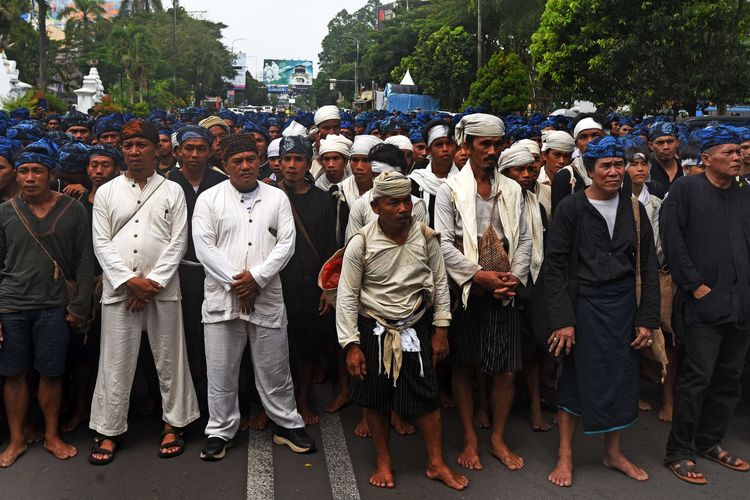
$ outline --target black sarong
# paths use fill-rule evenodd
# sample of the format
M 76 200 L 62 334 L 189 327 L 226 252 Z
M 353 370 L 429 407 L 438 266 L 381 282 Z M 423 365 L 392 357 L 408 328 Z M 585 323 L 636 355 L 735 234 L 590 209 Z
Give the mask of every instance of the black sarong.
M 576 304 L 576 319 L 575 344 L 571 352 L 563 361 L 563 371 L 559 384 L 559 407 L 567 412 L 581 417 L 585 434 L 603 433 L 623 429 L 632 424 L 638 415 L 638 353 L 629 344 L 635 339 L 634 324 L 636 312 L 635 284 L 633 279 L 628 279 L 596 288 L 579 288 Z

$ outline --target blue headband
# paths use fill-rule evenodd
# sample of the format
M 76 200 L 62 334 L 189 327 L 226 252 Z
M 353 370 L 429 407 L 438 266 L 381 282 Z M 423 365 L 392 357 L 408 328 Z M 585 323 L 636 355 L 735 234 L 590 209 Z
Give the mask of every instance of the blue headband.
M 36 142 L 44 137 L 45 133 L 41 129 L 30 124 L 19 124 L 7 129 L 6 136 L 10 139 L 28 143 Z
M 14 155 L 21 147 L 21 142 L 13 140 L 0 136 L 0 157 L 6 158 L 12 164 Z
M 654 123 L 649 131 L 648 138 L 649 136 L 649 141 L 653 141 L 658 138 L 664 136 L 670 136 L 677 137 L 678 131 L 677 127 L 673 124 L 669 122 L 664 121 Z
M 718 126 L 704 128 L 698 133 L 698 137 L 700 145 L 700 149 L 701 153 L 715 146 L 725 144 L 740 144 L 741 140 L 740 136 L 734 127 L 723 125 L 716 125 Z
M 610 136 L 604 136 L 596 139 L 588 144 L 583 155 L 583 159 L 597 159 L 614 157 L 623 158 L 625 157 L 622 141 Z
M 179 129 L 176 136 L 178 144 L 180 145 L 184 142 L 191 139 L 198 139 L 206 141 L 210 146 L 213 142 L 213 134 L 207 129 L 201 126 L 195 125 L 186 125 Z
M 15 159 L 15 168 L 28 163 L 37 163 L 43 165 L 51 170 L 57 168 L 57 157 L 59 150 L 59 146 L 54 142 L 48 139 L 44 138 L 30 144 L 24 148 L 20 155 Z
M 87 145 L 81 142 L 74 141 L 64 145 L 60 150 L 58 154 L 58 170 L 62 173 L 80 173 L 85 172 L 87 164 L 89 148 Z
M 312 158 L 313 154 L 313 149 L 308 139 L 302 136 L 289 136 L 282 139 L 279 145 L 279 156 L 282 157 L 287 154 L 291 153 L 302 154 L 309 162 Z
M 246 121 L 243 128 L 243 133 L 249 133 L 253 132 L 256 133 L 260 133 L 265 139 L 267 143 L 270 142 L 270 136 L 267 130 L 263 127 L 251 121 Z
M 125 168 L 125 164 L 123 156 L 119 149 L 118 149 L 106 144 L 99 144 L 89 148 L 87 156 L 87 161 L 96 156 L 107 156 L 113 159 L 120 168 L 124 170 Z

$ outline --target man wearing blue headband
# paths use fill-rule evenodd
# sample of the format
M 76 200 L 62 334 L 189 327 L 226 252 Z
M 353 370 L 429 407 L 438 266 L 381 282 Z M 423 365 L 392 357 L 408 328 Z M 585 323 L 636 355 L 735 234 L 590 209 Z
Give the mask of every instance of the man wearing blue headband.
M 13 160 L 15 154 L 20 147 L 20 143 L 0 136 L 0 202 L 6 201 L 16 196 L 20 193 L 20 188 L 16 180 L 16 174 L 14 169 Z
M 748 463 L 723 449 L 722 442 L 740 395 L 740 378 L 750 341 L 750 230 L 747 215 L 750 211 L 750 189 L 736 180 L 742 168 L 741 139 L 735 128 L 724 126 L 704 128 L 698 135 L 705 173 L 686 177 L 674 183 L 662 207 L 660 224 L 664 256 L 678 291 L 675 308 L 680 304 L 684 326 L 681 338 L 686 353 L 678 374 L 671 432 L 667 444 L 665 462 L 678 478 L 693 484 L 706 484 L 706 479 L 696 466 L 696 454 L 733 470 L 744 471 L 750 470 Z
M 0 205 L 0 262 L 3 272 L 0 282 L 0 301 L 2 308 L 0 315 L 0 376 L 5 377 L 4 403 L 11 439 L 0 457 L 0 467 L 9 467 L 27 450 L 23 429 L 29 402 L 28 372 L 32 367 L 40 374 L 38 398 L 45 421 L 44 447 L 61 461 L 77 455 L 76 448 L 62 441 L 58 428 L 67 353 L 72 328 L 83 328 L 87 323 L 90 310 L 94 260 L 92 252 L 90 227 L 83 206 L 68 196 L 51 191 L 50 186 L 56 175 L 57 163 L 55 147 L 44 138 L 26 147 L 15 161 L 17 180 L 22 192 L 9 202 Z
M 588 143 L 582 160 L 591 183 L 587 188 L 564 198 L 557 207 L 548 236 L 544 273 L 549 325 L 552 332 L 548 341 L 549 349 L 556 357 L 565 355 L 558 391 L 558 417 L 560 438 L 558 462 L 548 478 L 556 486 L 567 487 L 573 483 L 572 441 L 579 420 L 586 435 L 604 434 L 604 465 L 639 481 L 648 479 L 646 472 L 623 456 L 620 445 L 620 431 L 632 425 L 638 415 L 638 349 L 650 346 L 652 329 L 659 326 L 659 291 L 658 272 L 653 233 L 644 207 L 628 194 L 620 193 L 625 171 L 625 155 L 619 139 L 607 135 Z M 641 221 L 640 232 L 636 231 L 636 213 Z M 635 289 L 638 274 L 641 280 L 640 290 Z M 633 261 L 640 256 L 640 267 Z
M 674 123 L 666 122 L 658 122 L 653 124 L 648 134 L 648 147 L 653 153 L 651 173 L 651 179 L 659 184 L 660 188 L 667 192 L 676 179 L 682 177 L 683 173 L 677 158 L 677 153 L 679 145 L 679 141 L 677 137 L 677 128 Z

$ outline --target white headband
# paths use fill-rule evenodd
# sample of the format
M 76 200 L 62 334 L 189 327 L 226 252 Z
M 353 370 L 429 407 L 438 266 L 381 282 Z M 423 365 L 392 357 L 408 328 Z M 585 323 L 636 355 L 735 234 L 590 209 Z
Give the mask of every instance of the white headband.
M 281 138 L 278 138 L 271 141 L 268 146 L 267 151 L 267 157 L 278 157 L 280 154 L 280 146 Z
M 593 129 L 602 130 L 601 124 L 589 117 L 588 117 L 579 121 L 575 127 L 573 137 L 577 138 L 580 133 L 585 130 Z
M 372 173 L 378 173 L 394 171 L 398 171 L 401 170 L 389 164 L 383 162 L 377 161 L 372 161 L 371 163 Z
M 450 130 L 448 126 L 444 125 L 437 125 L 429 128 L 427 140 L 428 147 L 436 140 L 443 137 L 449 137 L 449 132 Z
M 408 150 L 413 152 L 413 146 L 411 142 L 408 137 L 401 135 L 398 135 L 387 138 L 384 142 L 387 144 L 391 144 L 397 146 L 401 150 Z
M 321 123 L 325 121 L 332 120 L 341 120 L 339 109 L 334 105 L 327 105 L 320 108 L 315 112 L 314 117 L 314 121 L 315 125 L 319 125 Z
M 381 139 L 375 136 L 369 135 L 357 135 L 354 140 L 351 151 L 351 155 L 368 155 L 370 151 L 375 145 L 383 143 Z
M 575 148 L 575 142 L 572 136 L 568 133 L 564 131 L 546 131 L 542 133 L 542 151 L 546 151 L 552 149 L 564 152 L 572 152 Z
M 323 154 L 330 152 L 335 152 L 340 154 L 345 157 L 350 157 L 352 142 L 340 135 L 328 135 L 325 139 L 321 139 L 319 149 L 319 156 L 323 157 Z
M 465 143 L 468 136 L 492 137 L 503 137 L 505 132 L 505 127 L 503 121 L 496 116 L 482 113 L 476 113 L 463 116 L 455 129 L 455 135 L 456 141 L 460 147 Z

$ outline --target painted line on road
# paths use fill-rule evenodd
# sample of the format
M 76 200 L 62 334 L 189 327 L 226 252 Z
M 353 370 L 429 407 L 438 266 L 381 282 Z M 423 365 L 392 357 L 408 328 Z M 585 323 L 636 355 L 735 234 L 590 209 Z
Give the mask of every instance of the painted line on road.
M 268 431 L 259 431 L 249 430 L 248 449 L 247 478 L 247 500 L 274 500 L 274 476 L 272 446 L 272 440 Z
M 320 427 L 324 455 L 326 461 L 333 500 L 360 500 L 360 495 L 353 469 L 353 465 L 348 449 L 339 413 L 331 414 L 322 411 L 325 404 L 333 398 L 333 392 L 327 383 L 313 387 L 316 406 L 321 415 Z

